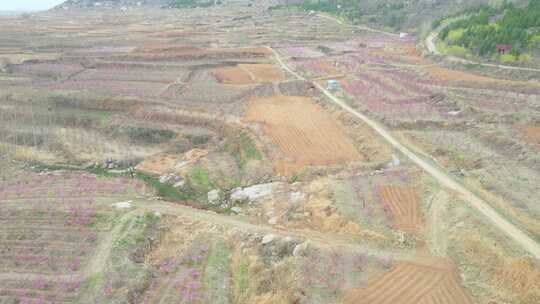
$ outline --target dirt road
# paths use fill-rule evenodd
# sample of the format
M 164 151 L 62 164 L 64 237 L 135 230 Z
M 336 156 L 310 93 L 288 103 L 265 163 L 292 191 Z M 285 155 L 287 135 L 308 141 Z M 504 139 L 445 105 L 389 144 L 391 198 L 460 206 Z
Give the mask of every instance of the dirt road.
M 397 260 L 414 260 L 416 254 L 415 250 L 396 249 L 388 250 L 374 247 L 368 244 L 356 242 L 355 237 L 361 242 L 360 236 L 323 233 L 307 230 L 291 229 L 286 227 L 272 226 L 261 224 L 255 224 L 248 222 L 246 218 L 239 216 L 231 216 L 221 215 L 214 212 L 201 210 L 182 205 L 170 203 L 163 201 L 135 201 L 132 205 L 140 211 L 158 212 L 165 215 L 169 215 L 185 217 L 193 220 L 207 222 L 213 224 L 230 227 L 251 233 L 268 234 L 278 235 L 284 237 L 288 236 L 309 242 L 320 247 L 329 247 L 333 248 L 338 247 L 356 252 L 367 252 L 371 255 L 376 256 L 392 256 Z
M 368 117 L 352 108 L 342 100 L 335 96 L 315 81 L 312 83 L 334 103 L 346 111 L 363 121 L 374 130 L 396 149 L 428 173 L 438 180 L 440 184 L 460 194 L 461 198 L 485 216 L 496 226 L 519 244 L 525 250 L 531 254 L 535 258 L 540 259 L 540 246 L 537 242 L 506 219 L 497 212 L 486 202 L 455 180 L 441 168 L 435 166 L 423 159 L 403 145 L 380 124 Z M 277 61 L 284 70 L 301 80 L 308 81 L 308 80 L 290 69 L 283 61 L 278 53 L 274 50 L 269 48 L 274 54 Z

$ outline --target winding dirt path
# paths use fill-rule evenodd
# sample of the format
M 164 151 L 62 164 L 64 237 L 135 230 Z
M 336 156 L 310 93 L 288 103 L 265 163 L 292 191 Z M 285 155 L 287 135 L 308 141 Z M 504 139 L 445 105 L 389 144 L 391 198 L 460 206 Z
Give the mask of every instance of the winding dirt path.
M 93 275 L 97 275 L 104 272 L 108 261 L 110 258 L 112 249 L 114 245 L 116 240 L 120 238 L 123 226 L 128 219 L 136 214 L 139 210 L 134 210 L 123 215 L 118 222 L 112 229 L 111 231 L 106 233 L 104 239 L 100 241 L 98 246 L 90 261 L 86 267 L 84 267 L 81 273 L 88 277 Z M 130 231 L 127 228 L 126 231 Z
M 402 144 L 380 124 L 349 106 L 346 102 L 337 97 L 316 82 L 311 83 L 316 87 L 335 104 L 352 115 L 360 119 L 374 130 L 390 144 L 417 165 L 436 179 L 442 185 L 458 193 L 461 199 L 469 203 L 475 209 L 488 218 L 497 227 L 520 245 L 520 246 L 534 257 L 540 260 L 540 245 L 532 238 L 502 216 L 496 211 L 485 201 L 471 191 L 466 188 L 460 183 L 452 178 L 443 168 L 438 167 L 423 159 L 415 153 Z M 274 49 L 268 47 L 274 54 L 276 60 L 282 68 L 300 80 L 309 81 L 289 68 Z
M 218 214 L 214 212 L 197 209 L 182 205 L 175 204 L 163 201 L 135 201 L 133 205 L 138 211 L 142 210 L 152 212 L 158 212 L 165 215 L 170 215 L 184 217 L 191 219 L 229 227 L 252 233 L 265 234 L 272 234 L 283 237 L 291 237 L 307 241 L 314 245 L 326 248 L 329 247 L 333 248 L 338 247 L 356 252 L 367 252 L 371 255 L 376 256 L 392 256 L 397 260 L 411 261 L 415 259 L 416 250 L 398 249 L 383 249 L 372 246 L 365 242 L 361 243 L 360 236 L 336 234 L 322 233 L 310 230 L 291 229 L 287 227 L 276 227 L 263 224 L 255 224 L 248 222 L 248 219 L 240 216 L 230 216 Z

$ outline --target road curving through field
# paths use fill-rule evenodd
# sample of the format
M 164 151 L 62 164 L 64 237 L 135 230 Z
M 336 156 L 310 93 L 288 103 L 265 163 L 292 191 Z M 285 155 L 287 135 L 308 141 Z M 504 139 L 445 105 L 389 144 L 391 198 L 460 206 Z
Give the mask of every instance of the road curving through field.
M 312 82 L 315 86 L 335 104 L 349 113 L 360 119 L 374 130 L 390 144 L 417 165 L 436 179 L 442 185 L 460 194 L 461 198 L 486 217 L 496 226 L 522 247 L 526 251 L 536 259 L 540 259 L 540 246 L 536 241 L 505 218 L 496 211 L 485 201 L 454 179 L 447 173 L 443 169 L 436 166 L 423 159 L 403 145 L 380 124 L 372 119 L 350 107 L 347 103 L 332 94 L 317 82 Z M 268 47 L 273 53 L 276 60 L 283 69 L 291 74 L 299 80 L 308 81 L 309 80 L 290 69 L 284 62 L 277 51 L 272 48 Z

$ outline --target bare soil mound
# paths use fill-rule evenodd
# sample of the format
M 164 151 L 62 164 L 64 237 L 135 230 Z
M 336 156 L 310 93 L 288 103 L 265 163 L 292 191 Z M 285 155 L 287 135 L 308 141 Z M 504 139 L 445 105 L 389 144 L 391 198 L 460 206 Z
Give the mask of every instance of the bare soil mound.
M 136 167 L 137 170 L 146 174 L 158 176 L 163 175 L 172 171 L 176 171 L 185 166 L 191 163 L 195 162 L 208 154 L 208 151 L 200 149 L 194 149 L 189 151 L 182 155 L 171 155 L 163 154 L 155 155 L 147 159 L 141 163 Z

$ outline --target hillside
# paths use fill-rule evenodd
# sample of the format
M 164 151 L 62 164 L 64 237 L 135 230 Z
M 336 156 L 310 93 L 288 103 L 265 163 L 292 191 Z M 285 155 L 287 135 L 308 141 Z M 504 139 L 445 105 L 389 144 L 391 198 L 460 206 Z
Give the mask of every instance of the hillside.
M 439 37 L 455 51 L 460 52 L 466 55 L 469 53 L 487 58 L 491 57 L 496 60 L 498 56 L 503 61 L 508 62 L 517 60 L 524 61 L 530 61 L 531 55 L 537 57 L 540 46 L 540 1 L 536 0 L 531 0 L 527 6 L 521 7 L 517 7 L 511 4 L 506 4 L 498 8 L 489 7 L 489 6 L 479 8 L 477 12 L 472 14 L 468 17 L 453 23 L 442 30 Z M 512 48 L 507 54 L 498 54 L 497 46 L 505 45 Z
M 68 0 L 56 7 L 57 9 L 80 8 L 119 8 L 123 7 L 127 8 L 134 7 L 148 7 L 171 8 L 183 8 L 206 7 L 217 5 L 228 4 L 233 5 L 239 3 L 247 4 L 252 2 L 245 0 Z M 258 1 L 257 4 L 266 3 L 274 3 L 271 1 Z
M 116 7 L 145 6 L 156 6 L 161 7 L 168 4 L 171 0 L 68 0 L 63 3 L 56 8 L 80 8 L 103 7 Z
M 300 7 L 301 9 L 326 12 L 341 16 L 355 23 L 364 24 L 380 27 L 384 27 L 390 30 L 397 30 L 414 32 L 424 30 L 430 27 L 433 21 L 445 16 L 457 14 L 462 11 L 485 4 L 492 4 L 494 1 L 484 0 L 463 1 L 455 0 L 414 0 L 410 1 L 396 0 L 384 0 L 380 1 L 372 0 L 300 0 L 294 1 L 282 0 L 282 4 Z M 508 1 L 514 3 L 520 3 L 525 1 L 520 0 Z

